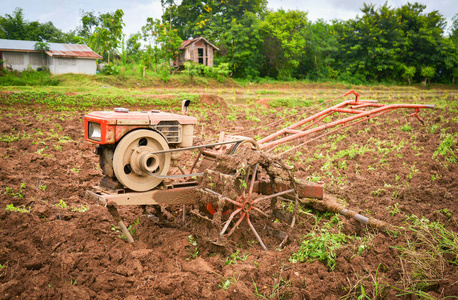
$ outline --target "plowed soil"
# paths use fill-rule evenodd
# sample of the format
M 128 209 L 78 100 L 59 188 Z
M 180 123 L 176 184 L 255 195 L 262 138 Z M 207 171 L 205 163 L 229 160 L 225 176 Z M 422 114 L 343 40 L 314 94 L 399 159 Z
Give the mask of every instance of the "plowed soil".
M 0 299 L 254 299 L 259 297 L 281 299 L 337 299 L 344 297 L 355 298 L 362 293 L 360 286 L 364 283 L 365 293 L 375 298 L 375 283 L 379 283 L 385 299 L 392 299 L 403 293 L 393 287 L 402 288 L 408 266 L 402 265 L 396 245 L 406 245 L 404 236 L 365 226 L 354 220 L 337 215 L 342 231 L 349 236 L 364 237 L 367 242 L 364 246 L 360 240 L 352 240 L 336 251 L 336 264 L 333 270 L 320 261 L 293 263 L 288 259 L 299 250 L 301 239 L 309 232 L 326 226 L 332 216 L 311 210 L 299 216 L 289 241 L 283 248 L 277 248 L 281 241 L 269 235 L 260 217 L 253 221 L 269 248 L 268 253 L 262 250 L 245 222 L 223 246 L 212 243 L 205 235 L 213 229 L 208 221 L 189 213 L 182 223 L 182 207 L 162 207 L 166 220 L 144 215 L 140 207 L 120 207 L 119 212 L 134 230 L 135 244 L 126 243 L 106 208 L 85 198 L 85 191 L 98 183 L 102 177 L 93 145 L 84 140 L 83 116 L 90 111 L 56 112 L 44 106 L 24 105 L 11 108 L 1 102 L 9 96 L 4 94 L 0 100 L 0 260 Z M 440 134 L 458 132 L 456 111 L 440 108 L 421 111 L 427 126 L 422 125 L 405 111 L 395 111 L 372 122 L 361 123 L 342 132 L 345 138 L 335 143 L 327 137 L 316 141 L 285 159 L 293 166 L 296 178 L 307 180 L 314 178 L 325 182 L 325 190 L 350 209 L 396 226 L 405 226 L 407 217 L 414 215 L 443 223 L 447 229 L 457 232 L 458 172 L 456 162 L 445 165 L 444 157 L 434 154 L 443 139 Z M 203 108 L 210 107 L 200 118 L 195 134 L 208 140 L 215 138 L 220 130 L 236 133 L 279 119 L 273 115 L 262 116 L 262 121 L 250 120 L 241 109 L 236 122 L 225 117 L 233 110 L 214 96 L 202 96 Z M 446 262 L 440 276 L 427 290 L 432 297 L 458 296 L 458 274 L 456 265 Z M 336 159 L 332 155 L 347 149 L 361 149 L 365 146 L 371 150 Z M 275 128 L 271 127 L 248 132 L 249 136 L 265 136 Z M 23 213 L 5 209 L 12 206 L 29 210 Z M 409 295 L 400 298 L 415 299 Z

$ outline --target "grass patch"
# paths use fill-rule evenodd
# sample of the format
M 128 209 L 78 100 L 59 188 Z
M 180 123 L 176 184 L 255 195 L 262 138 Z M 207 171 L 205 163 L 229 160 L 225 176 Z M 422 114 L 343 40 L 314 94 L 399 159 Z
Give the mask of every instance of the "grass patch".
M 19 72 L 15 71 L 11 72 L 4 71 L 5 73 L 0 78 L 0 86 L 58 86 L 61 81 L 55 78 L 47 71 L 42 71 L 26 70 L 28 71 Z
M 424 218 L 420 219 L 414 215 L 407 217 L 407 220 L 411 223 L 405 234 L 405 245 L 392 247 L 400 252 L 402 272 L 402 282 L 404 295 L 406 294 L 419 295 L 426 294 L 430 287 L 447 278 L 446 265 L 449 264 L 458 265 L 458 237 L 456 233 L 445 228 L 445 226 L 437 222 L 431 222 Z

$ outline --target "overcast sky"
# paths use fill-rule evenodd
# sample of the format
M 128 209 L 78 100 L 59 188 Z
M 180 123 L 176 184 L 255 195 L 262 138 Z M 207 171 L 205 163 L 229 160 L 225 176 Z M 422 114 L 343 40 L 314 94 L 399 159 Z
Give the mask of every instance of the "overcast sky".
M 80 11 L 111 12 L 121 8 L 124 12 L 123 20 L 125 24 L 124 33 L 129 35 L 140 31 L 148 17 L 160 18 L 162 14 L 160 0 L 47 0 L 1 0 L 0 15 L 11 14 L 17 6 L 23 8 L 25 19 L 29 21 L 38 21 L 42 23 L 50 21 L 58 28 L 66 32 L 74 29 L 80 24 Z M 339 19 L 344 20 L 351 19 L 361 14 L 360 10 L 364 2 L 376 4 L 378 6 L 386 2 L 393 8 L 399 7 L 410 1 L 392 0 L 314 0 L 268 0 L 268 8 L 276 10 L 282 8 L 286 10 L 299 10 L 308 12 L 308 18 L 313 21 L 321 18 L 325 20 Z M 426 5 L 426 12 L 438 10 L 447 20 L 450 26 L 452 17 L 458 12 L 458 0 L 423 0 L 418 2 Z M 415 0 L 410 2 L 414 4 Z

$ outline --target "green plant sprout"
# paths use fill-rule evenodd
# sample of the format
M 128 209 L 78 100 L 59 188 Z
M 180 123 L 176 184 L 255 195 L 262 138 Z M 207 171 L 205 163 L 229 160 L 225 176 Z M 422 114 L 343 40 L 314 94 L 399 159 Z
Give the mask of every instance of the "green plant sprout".
M 30 213 L 31 209 L 31 207 L 27 208 L 23 207 L 25 206 L 15 207 L 14 204 L 8 204 L 5 209 L 6 210 L 15 212 L 24 213 Z

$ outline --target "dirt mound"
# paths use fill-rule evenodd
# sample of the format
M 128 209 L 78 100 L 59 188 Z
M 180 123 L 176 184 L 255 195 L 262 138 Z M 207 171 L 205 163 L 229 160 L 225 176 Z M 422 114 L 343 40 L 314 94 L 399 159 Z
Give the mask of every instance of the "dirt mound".
M 205 105 L 210 107 L 214 107 L 212 106 L 223 108 L 221 109 L 226 110 L 228 109 L 228 105 L 226 103 L 223 98 L 213 94 L 202 94 L 200 97 L 200 102 Z

